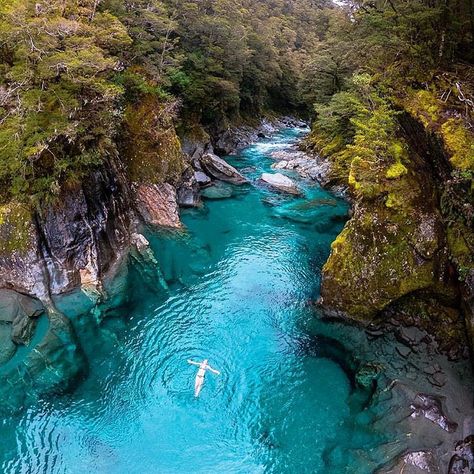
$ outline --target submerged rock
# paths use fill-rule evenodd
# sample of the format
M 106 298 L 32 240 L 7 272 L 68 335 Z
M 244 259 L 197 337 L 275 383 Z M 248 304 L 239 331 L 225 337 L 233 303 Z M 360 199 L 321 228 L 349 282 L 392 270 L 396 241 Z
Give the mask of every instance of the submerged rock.
M 136 186 L 136 190 L 135 203 L 138 211 L 146 224 L 174 228 L 181 228 L 181 224 L 179 216 L 179 211 L 175 188 L 167 183 L 159 185 L 155 184 L 140 184 Z
M 425 394 L 418 394 L 415 399 L 415 400 L 411 406 L 412 411 L 411 418 L 424 417 L 439 426 L 444 430 L 450 433 L 456 431 L 458 425 L 450 420 L 448 418 L 443 412 L 442 403 L 440 399 L 434 396 Z
M 143 282 L 155 291 L 158 289 L 169 289 L 158 262 L 150 246 L 149 242 L 142 234 L 134 233 L 132 236 L 132 247 L 130 253 L 130 257 L 134 265 L 140 272 Z
M 430 450 L 421 450 L 419 451 L 412 451 L 402 455 L 389 467 L 385 467 L 375 472 L 378 474 L 440 474 L 440 469 L 435 456 Z
M 216 182 L 211 186 L 204 188 L 201 193 L 204 198 L 211 199 L 223 199 L 231 197 L 233 195 L 233 191 L 230 185 L 225 185 L 224 183 Z
M 87 361 L 70 321 L 52 307 L 47 310 L 48 320 L 48 326 L 38 343 L 34 347 L 30 347 L 20 358 L 18 353 L 0 370 L 0 410 L 10 415 L 29 404 L 37 401 L 39 396 L 56 393 L 63 393 L 72 388 L 87 372 Z
M 11 325 L 9 324 L 0 322 L 0 366 L 7 362 L 12 358 L 16 351 L 17 347 L 12 340 L 11 335 Z
M 280 191 L 291 194 L 300 196 L 301 192 L 295 182 L 291 179 L 284 175 L 280 173 L 271 174 L 269 173 L 263 173 L 260 178 L 263 182 Z
M 207 152 L 201 158 L 200 162 L 204 170 L 211 176 L 216 179 L 238 185 L 247 183 L 247 179 L 239 173 L 239 171 L 230 165 L 223 159 L 213 153 Z
M 24 345 L 28 344 L 33 334 L 36 324 L 36 319 L 44 313 L 45 309 L 42 303 L 38 300 L 16 292 L 11 290 L 0 290 L 0 321 L 10 324 L 11 330 L 10 338 L 15 344 Z

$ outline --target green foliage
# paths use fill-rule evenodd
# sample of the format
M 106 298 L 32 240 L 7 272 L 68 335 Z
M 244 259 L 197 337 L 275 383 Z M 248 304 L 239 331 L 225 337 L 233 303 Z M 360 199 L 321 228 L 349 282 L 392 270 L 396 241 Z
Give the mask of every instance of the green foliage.
M 33 231 L 32 228 L 32 217 L 31 210 L 26 206 L 17 202 L 13 202 L 6 205 L 0 205 L 0 255 L 5 254 L 9 254 L 13 252 L 23 252 L 27 251 Z
M 386 173 L 386 177 L 390 179 L 396 179 L 404 175 L 408 172 L 407 168 L 401 163 L 397 162 L 395 163 L 389 167 Z
M 5 185 L 3 198 L 15 197 L 22 200 L 32 195 L 39 199 L 58 192 L 62 182 L 80 177 L 92 165 L 96 165 L 108 148 L 114 129 L 113 105 L 123 92 L 122 87 L 109 81 L 118 62 L 113 53 L 130 43 L 126 30 L 114 16 L 96 11 L 96 2 L 89 0 L 83 1 L 80 6 L 73 2 L 54 1 L 34 4 L 26 0 L 11 0 L 0 5 L 0 37 L 4 50 L 8 52 L 8 60 L 3 62 L 0 79 L 5 114 L 0 123 L 0 180 Z
M 465 171 L 474 171 L 474 133 L 466 128 L 465 124 L 460 120 L 449 118 L 441 127 L 441 131 L 446 147 L 450 154 L 450 159 L 453 166 L 458 169 Z

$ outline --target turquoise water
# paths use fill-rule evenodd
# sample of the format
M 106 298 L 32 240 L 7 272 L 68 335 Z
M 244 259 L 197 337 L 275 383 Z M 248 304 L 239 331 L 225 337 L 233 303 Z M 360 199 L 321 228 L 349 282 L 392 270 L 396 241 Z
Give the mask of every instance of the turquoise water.
M 315 310 L 311 303 L 317 299 L 321 268 L 328 255 L 333 240 L 342 227 L 347 214 L 348 204 L 312 183 L 300 181 L 304 198 L 286 197 L 260 186 L 256 180 L 272 163 L 267 154 L 292 145 L 304 131 L 289 128 L 229 158 L 253 183 L 249 185 L 225 189 L 231 198 L 207 200 L 203 209 L 182 211 L 186 233 L 147 234 L 169 289 L 147 286 L 138 271 L 132 269 L 126 281 L 127 300 L 100 322 L 89 313 L 77 315 L 77 299 L 71 299 L 63 308 L 72 319 L 89 362 L 89 376 L 70 394 L 44 397 L 20 415 L 2 420 L 2 443 L 0 453 L 2 472 L 127 473 L 255 473 L 264 472 L 285 473 L 370 472 L 361 460 L 347 453 L 348 448 L 362 450 L 379 442 L 379 436 L 371 430 L 369 421 L 360 416 L 367 396 L 355 389 L 343 350 L 339 350 L 337 342 L 314 333 Z M 200 398 L 193 397 L 195 367 L 188 365 L 186 359 L 207 359 L 222 375 L 207 374 Z

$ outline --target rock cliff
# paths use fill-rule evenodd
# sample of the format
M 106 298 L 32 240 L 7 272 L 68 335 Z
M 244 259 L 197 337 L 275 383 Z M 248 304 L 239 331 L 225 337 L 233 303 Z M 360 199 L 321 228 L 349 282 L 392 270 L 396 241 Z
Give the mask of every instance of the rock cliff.
M 414 114 L 406 112 L 399 115 L 400 139 L 403 144 L 403 161 L 389 167 L 366 169 L 361 161 L 353 160 L 343 181 L 351 188 L 353 200 L 353 216 L 333 244 L 331 254 L 324 267 L 321 294 L 327 313 L 342 315 L 366 324 L 397 318 L 406 324 L 412 324 L 428 329 L 445 348 L 458 347 L 464 344 L 466 324 L 472 328 L 472 284 L 474 271 L 473 252 L 473 212 L 474 206 L 470 171 L 457 169 L 452 160 L 453 154 L 439 130 L 427 126 Z M 464 152 L 471 165 L 474 161 L 474 151 L 468 144 Z M 340 174 L 334 181 L 341 182 Z

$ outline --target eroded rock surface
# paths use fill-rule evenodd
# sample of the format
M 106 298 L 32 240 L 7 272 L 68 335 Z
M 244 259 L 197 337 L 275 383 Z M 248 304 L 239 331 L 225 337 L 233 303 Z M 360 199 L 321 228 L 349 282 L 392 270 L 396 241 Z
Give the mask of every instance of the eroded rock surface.
M 101 279 L 128 246 L 130 233 L 130 204 L 128 186 L 120 167 L 111 159 L 107 165 L 91 173 L 83 184 L 72 189 L 63 189 L 56 204 L 34 211 L 13 203 L 8 206 L 15 212 L 7 212 L 0 228 L 0 287 L 11 288 L 47 300 L 51 294 L 58 294 L 81 285 L 82 275 L 87 276 L 88 284 L 99 286 Z
M 151 225 L 173 228 L 180 228 L 181 224 L 179 216 L 179 210 L 175 188 L 168 183 L 164 183 L 159 185 L 155 184 L 140 184 L 135 186 L 135 204 L 138 211 L 145 223 Z

